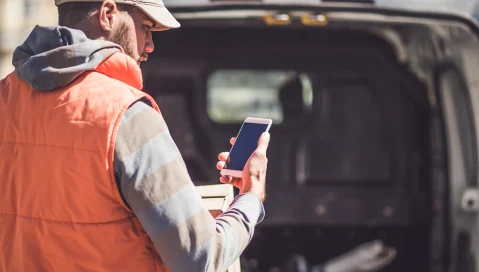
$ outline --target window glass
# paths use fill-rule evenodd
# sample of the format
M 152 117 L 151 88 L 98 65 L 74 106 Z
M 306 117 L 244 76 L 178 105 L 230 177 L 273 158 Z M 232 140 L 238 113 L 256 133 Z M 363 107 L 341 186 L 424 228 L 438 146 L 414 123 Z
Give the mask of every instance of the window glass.
M 275 124 L 282 123 L 287 120 L 297 120 L 303 117 L 311 111 L 313 96 L 313 84 L 310 76 L 306 74 L 294 71 L 276 70 L 253 70 L 226 69 L 213 72 L 209 77 L 207 83 L 207 112 L 209 116 L 214 122 L 226 124 L 229 123 L 242 123 L 246 117 L 271 118 Z

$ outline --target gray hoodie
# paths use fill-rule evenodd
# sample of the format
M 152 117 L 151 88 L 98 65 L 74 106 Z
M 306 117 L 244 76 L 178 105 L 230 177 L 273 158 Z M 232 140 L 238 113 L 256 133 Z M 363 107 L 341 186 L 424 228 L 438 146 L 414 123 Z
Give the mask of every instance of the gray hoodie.
M 121 46 L 108 41 L 88 39 L 82 31 L 59 26 L 53 27 L 48 27 L 36 26 L 23 44 L 14 51 L 12 63 L 15 68 L 15 72 L 18 77 L 29 84 L 34 89 L 42 91 L 51 91 L 67 85 L 84 72 L 89 70 L 93 70 L 107 58 L 117 52 L 123 52 Z

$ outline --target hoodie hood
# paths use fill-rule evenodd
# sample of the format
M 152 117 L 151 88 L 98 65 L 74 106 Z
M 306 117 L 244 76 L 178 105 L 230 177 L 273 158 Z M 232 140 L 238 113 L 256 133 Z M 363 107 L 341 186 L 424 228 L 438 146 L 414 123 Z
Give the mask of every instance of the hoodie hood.
M 26 82 L 34 89 L 42 91 L 52 91 L 65 86 L 72 82 L 80 75 L 86 71 L 95 70 L 102 62 L 115 53 L 124 51 L 119 45 L 111 42 L 99 40 L 89 40 L 82 31 L 59 26 L 55 27 L 46 27 L 36 26 L 23 44 L 14 51 L 12 63 L 14 65 L 16 75 L 22 80 Z

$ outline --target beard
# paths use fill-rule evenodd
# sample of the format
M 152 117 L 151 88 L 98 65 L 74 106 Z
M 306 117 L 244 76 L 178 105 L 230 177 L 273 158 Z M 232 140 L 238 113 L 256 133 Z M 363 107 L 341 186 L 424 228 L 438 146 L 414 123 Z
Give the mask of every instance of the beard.
M 132 28 L 128 26 L 126 22 L 123 19 L 120 24 L 116 30 L 111 37 L 110 41 L 119 45 L 123 48 L 125 54 L 126 54 L 132 58 L 139 64 L 140 58 L 136 46 L 134 42 L 132 42 L 136 40 L 136 36 Z

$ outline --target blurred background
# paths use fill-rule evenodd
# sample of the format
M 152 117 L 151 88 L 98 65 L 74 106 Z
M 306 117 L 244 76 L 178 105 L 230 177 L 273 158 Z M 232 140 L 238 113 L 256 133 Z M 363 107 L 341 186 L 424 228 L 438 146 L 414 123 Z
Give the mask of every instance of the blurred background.
M 145 90 L 158 102 L 172 135 L 184 158 L 193 181 L 197 184 L 218 184 L 218 171 L 214 168 L 217 153 L 229 149 L 228 139 L 236 134 L 245 118 L 251 116 L 273 119 L 272 138 L 269 151 L 267 217 L 257 229 L 254 238 L 242 257 L 243 271 L 248 272 L 318 272 L 322 264 L 329 268 L 325 272 L 363 272 L 370 271 L 413 272 L 479 272 L 479 202 L 478 177 L 479 83 L 477 79 L 479 68 L 479 0 L 245 0 L 241 1 L 191 0 L 164 0 L 183 28 L 153 35 L 156 50 L 142 66 Z M 35 25 L 57 25 L 57 10 L 52 0 L 0 0 L 0 79 L 12 71 L 11 56 Z
M 21 44 L 28 35 L 35 25 L 56 25 L 58 16 L 56 7 L 54 4 L 53 0 L 0 0 L 0 78 L 4 77 L 9 73 L 13 71 L 13 67 L 11 63 L 12 54 L 16 47 Z

